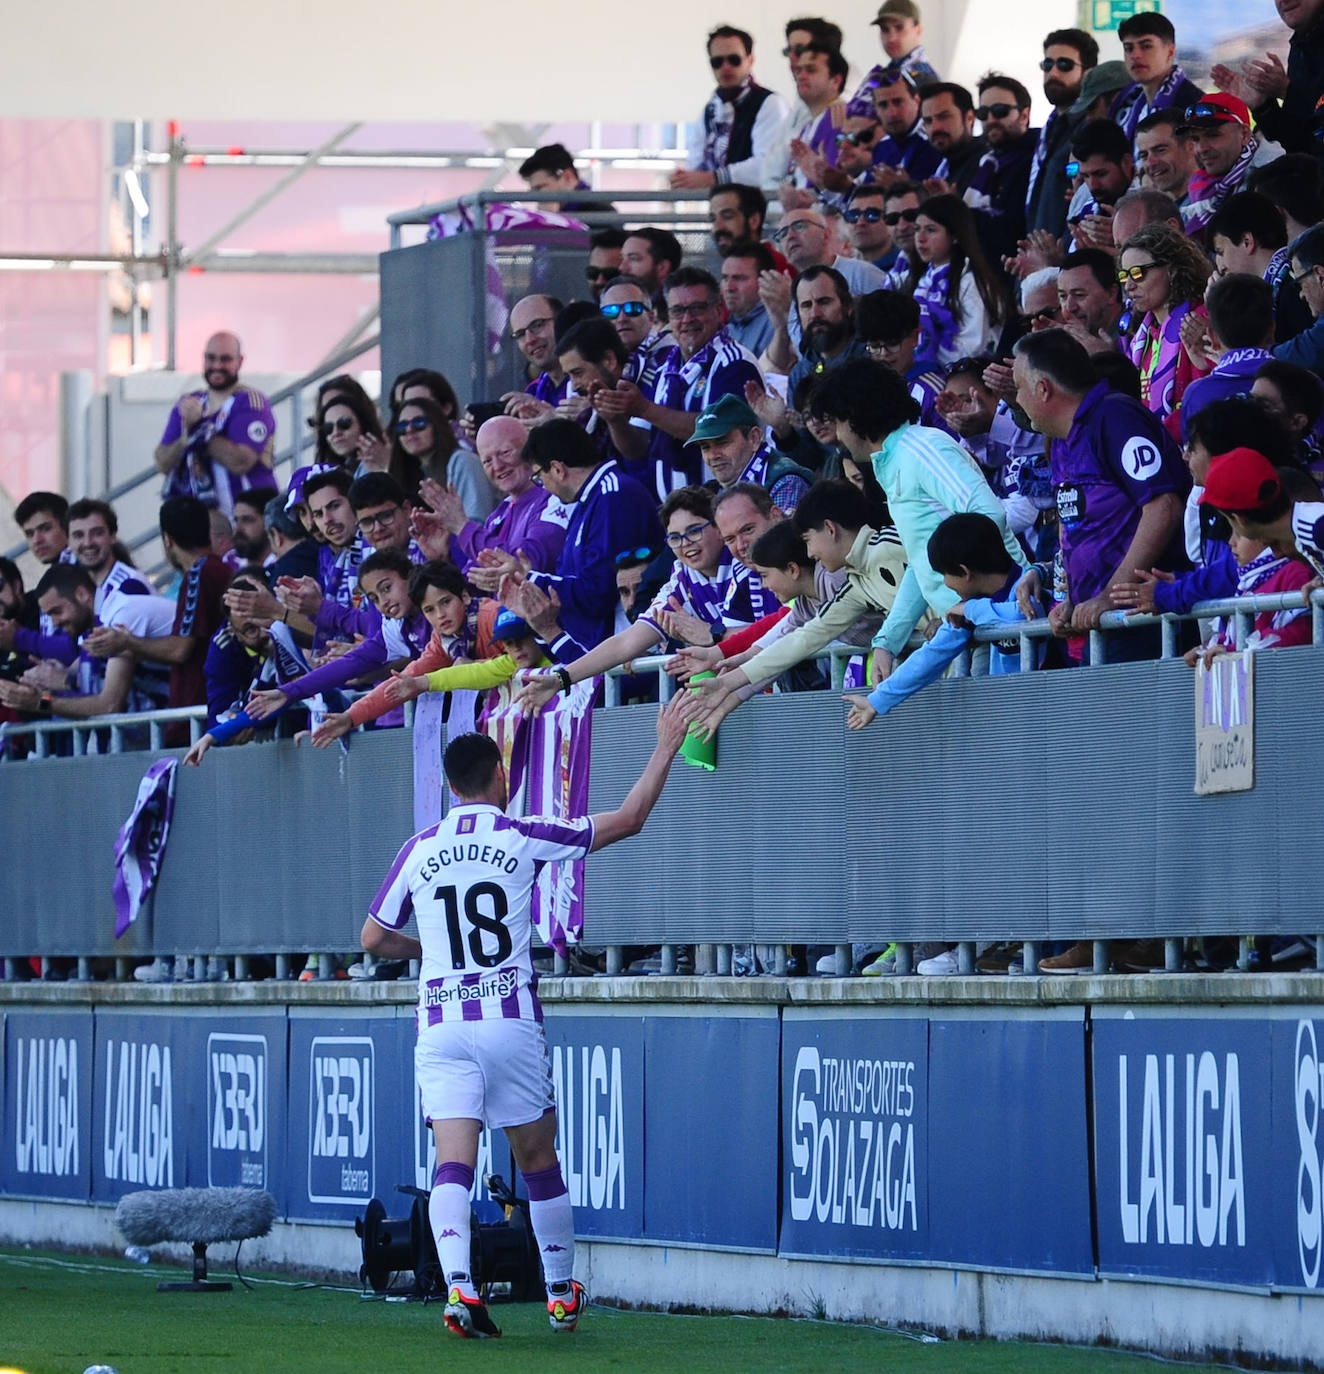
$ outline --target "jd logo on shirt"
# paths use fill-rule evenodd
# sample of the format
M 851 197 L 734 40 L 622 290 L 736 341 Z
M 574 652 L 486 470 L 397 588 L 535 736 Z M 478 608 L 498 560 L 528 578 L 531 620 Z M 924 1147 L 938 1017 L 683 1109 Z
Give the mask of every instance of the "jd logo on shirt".
M 1132 479 L 1139 481 L 1146 481 L 1159 472 L 1161 465 L 1161 456 L 1157 447 L 1150 441 L 1140 436 L 1133 436 L 1126 444 L 1122 451 L 1121 460 L 1123 468 Z

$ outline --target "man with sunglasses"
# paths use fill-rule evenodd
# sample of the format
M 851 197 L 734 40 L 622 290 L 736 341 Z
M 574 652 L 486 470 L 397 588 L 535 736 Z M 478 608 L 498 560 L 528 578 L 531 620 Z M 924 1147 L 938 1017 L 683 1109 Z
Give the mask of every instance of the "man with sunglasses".
M 851 242 L 858 257 L 886 273 L 893 272 L 901 258 L 901 252 L 886 221 L 885 190 L 875 183 L 865 182 L 855 189 L 842 216 L 850 230 Z
M 782 97 L 753 81 L 753 40 L 749 32 L 723 24 L 707 35 L 708 58 L 717 84 L 699 122 L 690 126 L 686 167 L 671 174 L 671 189 L 700 189 L 734 182 L 760 186 L 769 178 L 769 163 L 784 141 L 788 109 Z M 770 184 L 776 183 L 776 167 L 772 168 Z
M 599 304 L 606 284 L 619 274 L 622 251 L 627 235 L 621 229 L 608 228 L 594 231 L 590 238 L 590 251 L 585 273 L 591 300 Z
M 173 406 L 153 458 L 166 479 L 161 496 L 195 495 L 207 505 L 232 517 L 236 492 L 261 488 L 275 491 L 278 485 L 272 471 L 276 420 L 264 394 L 238 384 L 244 358 L 237 335 L 224 331 L 209 338 L 204 347 L 202 374 L 206 387 L 184 394 Z
M 1030 171 L 1040 132 L 1030 127 L 1031 98 L 1028 89 L 1013 77 L 991 71 L 980 79 L 975 117 L 979 121 L 985 149 L 962 196 L 975 215 L 977 232 L 986 255 L 994 264 L 1013 254 L 1026 231 L 1025 203 Z
M 1071 112 L 1082 92 L 1085 75 L 1098 65 L 1098 44 L 1092 36 L 1078 28 L 1051 31 L 1044 40 L 1042 62 L 1044 95 L 1054 107 L 1036 145 L 1027 184 L 1027 229 L 1045 229 L 1056 238 L 1063 237 L 1066 227 L 1067 196 L 1069 187 L 1066 166 L 1070 156 L 1071 136 L 1085 117 Z
M 1261 145 L 1254 134 L 1251 112 L 1244 102 L 1232 95 L 1216 92 L 1187 107 L 1184 129 L 1191 139 L 1196 167 L 1189 184 L 1189 203 L 1183 213 L 1188 235 L 1200 234 L 1225 200 L 1245 187 L 1253 168 L 1283 154 L 1277 144 Z

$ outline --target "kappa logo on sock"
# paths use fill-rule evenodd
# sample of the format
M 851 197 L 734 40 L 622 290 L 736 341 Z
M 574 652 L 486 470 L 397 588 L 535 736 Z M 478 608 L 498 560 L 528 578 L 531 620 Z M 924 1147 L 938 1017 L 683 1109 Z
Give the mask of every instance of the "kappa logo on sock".
M 440 1238 L 459 1238 L 459 1233 L 452 1228 L 447 1227 L 440 1234 Z
M 544 1253 L 563 1252 L 566 1248 L 554 1243 L 553 1243 L 544 1247 Z

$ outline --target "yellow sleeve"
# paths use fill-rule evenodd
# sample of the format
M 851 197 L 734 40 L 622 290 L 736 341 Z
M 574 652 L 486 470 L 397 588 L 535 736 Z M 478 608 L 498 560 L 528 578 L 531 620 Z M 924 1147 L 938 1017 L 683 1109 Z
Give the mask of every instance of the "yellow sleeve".
M 479 690 L 496 686 L 509 680 L 517 672 L 517 665 L 509 655 L 501 655 L 494 658 L 455 664 L 426 674 L 427 687 L 429 691 L 439 692 L 468 689 Z

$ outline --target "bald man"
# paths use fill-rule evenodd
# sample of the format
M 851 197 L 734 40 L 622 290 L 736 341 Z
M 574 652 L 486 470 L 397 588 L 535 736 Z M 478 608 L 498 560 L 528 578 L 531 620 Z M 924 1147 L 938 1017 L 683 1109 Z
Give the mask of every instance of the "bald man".
M 233 518 L 235 496 L 242 491 L 269 490 L 274 494 L 278 486 L 272 470 L 275 433 L 275 419 L 266 396 L 238 384 L 243 358 L 238 337 L 224 332 L 212 336 L 205 345 L 202 370 L 205 389 L 185 393 L 175 404 L 154 455 L 157 466 L 167 476 L 161 498 L 185 495 L 196 496 L 208 506 Z
M 533 469 L 522 453 L 529 432 L 519 419 L 502 415 L 486 421 L 478 430 L 476 441 L 479 458 L 486 475 L 503 497 L 482 524 L 468 518 L 456 492 L 427 484 L 423 494 L 434 514 L 415 516 L 424 525 L 434 522 L 450 534 L 450 557 L 468 576 L 484 550 L 493 550 L 524 558 L 533 570 L 548 572 L 555 570 L 564 541 L 569 513 L 550 493 L 533 481 Z

